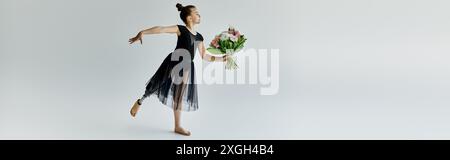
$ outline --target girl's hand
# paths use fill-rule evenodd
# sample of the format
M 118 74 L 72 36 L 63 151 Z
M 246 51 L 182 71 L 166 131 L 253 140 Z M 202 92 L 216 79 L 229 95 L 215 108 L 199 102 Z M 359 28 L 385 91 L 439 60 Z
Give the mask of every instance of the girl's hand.
M 131 44 L 139 40 L 142 45 L 142 32 L 140 32 L 134 37 L 129 39 L 130 44 Z
M 227 62 L 227 60 L 229 56 L 227 55 L 225 55 L 223 57 L 222 56 L 223 62 Z

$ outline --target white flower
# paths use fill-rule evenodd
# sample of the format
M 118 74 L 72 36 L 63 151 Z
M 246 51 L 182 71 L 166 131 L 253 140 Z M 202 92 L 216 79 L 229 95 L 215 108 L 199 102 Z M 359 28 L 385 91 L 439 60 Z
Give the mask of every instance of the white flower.
M 235 28 L 233 26 L 229 25 L 229 30 L 235 30 Z
M 226 40 L 231 36 L 227 33 L 222 33 L 220 38 L 222 41 Z
M 234 42 L 237 42 L 238 38 L 237 36 L 231 35 L 230 36 L 230 40 Z

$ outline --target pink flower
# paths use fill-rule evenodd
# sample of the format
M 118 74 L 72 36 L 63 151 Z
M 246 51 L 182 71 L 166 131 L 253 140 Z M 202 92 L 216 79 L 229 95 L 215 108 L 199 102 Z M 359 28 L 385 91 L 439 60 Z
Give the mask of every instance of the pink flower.
M 241 37 L 239 36 L 241 35 L 239 31 L 235 31 L 234 35 L 237 37 Z
M 211 42 L 210 46 L 212 46 L 216 48 L 219 48 L 219 44 L 218 43 L 220 39 L 220 36 L 216 36 Z
M 213 41 L 212 43 L 211 41 L 211 46 L 216 47 L 214 48 L 219 48 L 219 45 L 217 41 Z

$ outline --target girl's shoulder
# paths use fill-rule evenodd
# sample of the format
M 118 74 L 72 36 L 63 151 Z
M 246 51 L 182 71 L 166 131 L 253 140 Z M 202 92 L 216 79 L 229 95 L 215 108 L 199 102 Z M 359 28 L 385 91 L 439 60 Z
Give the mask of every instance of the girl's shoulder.
M 182 32 L 183 30 L 183 32 L 187 30 L 186 26 L 178 24 L 177 26 L 180 32 Z
M 204 40 L 202 34 L 201 35 L 198 31 L 196 36 L 199 41 L 203 41 Z

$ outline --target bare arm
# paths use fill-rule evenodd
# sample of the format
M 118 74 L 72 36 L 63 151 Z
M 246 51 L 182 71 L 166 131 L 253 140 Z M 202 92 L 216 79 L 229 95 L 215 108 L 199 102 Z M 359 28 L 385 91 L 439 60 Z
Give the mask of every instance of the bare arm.
M 147 34 L 153 34 L 170 33 L 177 33 L 175 34 L 180 35 L 180 32 L 177 25 L 173 25 L 171 26 L 157 26 L 146 29 L 141 31 L 144 35 Z
M 148 34 L 153 34 L 170 33 L 180 35 L 180 32 L 177 25 L 173 25 L 171 26 L 156 26 L 146 29 L 145 29 L 141 31 L 134 37 L 129 39 L 130 44 L 131 44 L 139 40 L 142 45 L 142 39 L 143 35 Z
M 199 51 L 200 55 L 204 61 L 205 60 L 211 62 L 217 61 L 220 62 L 226 62 L 228 56 L 225 55 L 220 57 L 214 56 L 213 56 L 210 54 L 208 54 L 208 51 L 207 51 L 203 42 L 201 42 L 198 46 Z

